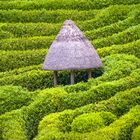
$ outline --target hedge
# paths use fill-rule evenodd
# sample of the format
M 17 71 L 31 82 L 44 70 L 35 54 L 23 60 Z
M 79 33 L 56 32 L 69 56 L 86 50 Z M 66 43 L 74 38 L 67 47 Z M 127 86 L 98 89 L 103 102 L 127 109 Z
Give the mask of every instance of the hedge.
M 64 89 L 69 93 L 77 92 L 82 91 L 86 91 L 92 87 L 92 86 L 96 86 L 104 82 L 108 82 L 110 81 L 117 80 L 124 77 L 128 75 L 134 70 L 138 68 L 140 68 L 140 60 L 137 58 L 133 56 L 124 54 L 115 54 L 113 55 L 107 56 L 104 58 L 102 58 L 102 61 L 104 65 L 103 70 L 101 69 L 103 71 L 103 75 L 99 77 L 96 79 L 91 79 L 86 83 L 80 83 L 73 85 L 69 86 L 65 86 Z
M 5 114 L 0 116 L 0 122 L 1 126 L 0 130 L 1 134 L 0 132 L 0 137 L 1 139 L 12 140 L 23 140 L 27 139 L 26 134 L 25 126 L 25 122 L 22 118 L 23 115 L 22 115 L 20 110 L 13 110 L 13 111 L 6 113 Z
M 2 22 L 0 34 L 1 38 L 15 37 L 39 36 L 43 36 L 56 35 L 60 29 L 61 25 L 62 24 L 57 24 L 39 23 L 7 23 L 3 24 Z M 138 21 L 139 13 L 139 9 L 138 11 L 137 9 L 132 12 L 134 14 L 129 15 L 129 17 L 121 21 L 119 21 L 110 25 L 103 27 L 102 27 L 98 29 L 93 31 L 92 30 L 94 27 L 89 28 L 87 32 L 85 32 L 85 34 L 90 40 L 102 37 L 107 37 L 105 36 L 111 35 L 114 33 L 120 32 L 121 31 L 129 27 L 130 26 L 135 25 L 137 24 L 139 20 Z M 88 21 L 87 23 L 85 22 L 84 24 L 80 22 L 78 22 L 77 25 L 81 27 L 84 31 L 87 31 L 80 26 L 88 26 Z M 97 23 L 102 20 L 103 16 L 102 18 L 96 21 Z M 89 31 L 90 29 L 91 31 Z M 6 36 L 7 33 L 7 37 Z
M 119 92 L 114 96 L 108 100 L 99 102 L 100 103 L 94 104 L 90 104 L 80 108 L 78 108 L 74 110 L 66 110 L 62 112 L 54 113 L 50 114 L 46 116 L 40 121 L 38 129 L 39 129 L 39 131 L 37 137 L 34 139 L 47 138 L 50 136 L 52 138 L 59 138 L 64 136 L 64 132 L 66 133 L 71 131 L 71 125 L 73 121 L 73 119 L 80 115 L 84 113 L 87 113 L 101 111 L 110 111 L 117 115 L 122 115 L 127 112 L 130 108 L 138 104 L 139 98 L 140 92 L 139 94 L 140 87 L 137 87 L 130 90 L 127 90 L 123 92 Z M 107 122 L 112 118 L 107 117 L 108 121 Z M 106 124 L 110 124 L 110 122 Z M 86 124 L 85 127 L 87 126 Z M 82 127 L 77 127 L 80 128 Z
M 46 36 L 42 37 L 34 37 L 22 38 L 18 38 L 6 39 L 0 40 L 0 50 L 23 50 L 36 49 L 40 49 L 44 48 L 48 49 L 51 45 L 53 41 L 55 38 L 55 36 Z
M 75 92 L 87 90 L 92 86 L 95 86 L 103 82 L 117 80 L 130 74 L 131 72 L 140 67 L 140 60 L 133 56 L 125 55 L 113 55 L 107 57 L 103 59 L 102 60 L 104 64 L 104 68 L 102 69 L 93 70 L 92 76 L 95 78 L 98 77 L 97 79 L 91 80 L 86 83 L 81 82 L 75 85 L 69 86 L 64 87 L 65 90 L 70 93 L 71 92 Z M 7 72 L 1 72 L 0 75 L 1 79 L 0 80 L 1 85 L 10 85 L 8 84 L 19 85 L 27 88 L 30 90 L 35 90 L 39 88 L 42 89 L 49 87 L 52 87 L 53 83 L 53 73 L 48 71 L 45 71 L 41 70 L 41 65 L 37 65 L 39 66 L 30 66 L 23 68 L 17 69 Z M 65 71 L 58 73 L 59 84 L 62 85 L 69 85 L 70 81 L 70 76 L 69 72 Z M 85 71 L 78 71 L 76 72 L 75 81 L 76 83 L 81 81 L 85 81 L 87 78 L 87 72 Z M 104 70 L 104 74 L 100 77 L 97 76 L 100 76 L 103 72 Z M 116 65 L 113 64 L 115 63 Z
M 77 25 L 79 25 L 80 29 L 83 31 L 87 31 L 92 29 L 92 30 L 106 26 L 112 24 L 121 20 L 123 20 L 133 15 L 135 15 L 135 11 L 139 11 L 138 10 L 140 7 L 140 5 L 134 5 L 130 6 L 126 5 L 114 5 L 116 6 L 111 6 L 105 9 L 104 9 L 97 14 L 94 19 L 83 21 L 82 23 L 77 21 Z M 138 14 L 139 16 L 139 13 L 135 16 L 136 18 Z
M 70 10 L 57 10 L 53 11 L 53 10 L 48 11 L 44 9 L 40 10 L 25 10 L 27 11 L 18 10 L 12 9 L 14 10 L 0 10 L 0 22 L 24 22 L 22 23 L 29 22 L 35 22 L 33 23 L 40 22 L 57 23 L 62 22 L 67 19 L 78 20 L 82 21 L 85 20 L 94 18 L 97 12 L 96 10 L 86 11 Z
M 118 79 L 120 80 L 110 82 L 106 82 L 102 83 L 97 86 L 94 86 L 92 87 L 87 91 L 86 92 L 72 93 L 68 96 L 70 97 L 64 98 L 64 103 L 67 108 L 71 107 L 71 109 L 82 106 L 86 104 L 97 102 L 101 100 L 105 100 L 116 94 L 116 92 L 123 91 L 127 89 L 133 88 L 134 87 L 138 85 L 139 85 L 139 79 L 136 78 L 139 78 L 139 69 L 135 70 L 137 71 L 132 72 L 132 74 L 129 74 L 131 75 L 124 78 Z
M 110 25 L 99 28 L 98 28 L 95 30 L 91 30 L 91 31 L 89 30 L 85 32 L 86 37 L 91 40 L 96 39 L 102 38 L 104 37 L 111 36 L 112 34 L 120 32 L 126 29 L 131 26 L 133 26 L 139 24 L 140 19 L 138 18 L 140 15 L 139 9 L 138 11 L 137 9 L 133 11 L 133 15 L 131 12 L 131 15 L 127 18 L 121 21 L 115 22 L 117 23 L 110 24 Z
M 45 36 L 56 35 L 59 31 L 61 27 L 61 24 L 53 24 L 39 22 L 37 23 L 3 23 L 0 28 L 1 28 L 1 34 L 4 34 L 3 32 L 6 32 L 13 35 L 15 37 L 25 37 L 40 36 Z M 5 38 L 5 36 L 3 35 L 4 37 L 2 38 Z M 8 36 L 7 37 L 8 39 Z
M 74 9 L 83 10 L 96 9 L 100 9 L 106 7 L 110 5 L 121 4 L 136 4 L 140 3 L 139 0 L 134 0 L 136 1 L 131 0 L 127 1 L 117 0 L 119 1 L 113 0 L 92 0 L 88 1 L 84 0 L 66 0 L 68 1 L 62 0 L 46 0 L 48 1 L 43 0 L 39 1 L 40 0 L 24 1 L 15 0 L 13 1 L 9 0 L 5 0 L 8 2 L 3 2 L 3 0 L 1 0 L 0 5 L 0 9 L 6 9 L 4 10 L 11 9 L 20 9 L 24 10 L 35 9 L 45 9 L 49 10 L 64 9 Z
M 139 140 L 140 138 L 140 125 L 136 128 L 135 128 L 132 134 L 132 140 Z
M 129 42 L 134 41 L 138 39 L 140 39 L 140 26 L 138 25 L 130 27 L 129 28 L 123 31 L 118 33 L 119 34 L 113 34 L 112 36 L 108 36 L 108 37 L 95 40 L 92 41 L 92 45 L 93 44 L 95 48 L 101 48 L 106 46 L 110 46 L 116 44 L 124 44 Z
M 98 112 L 94 113 L 86 113 L 79 116 L 74 119 L 71 125 L 72 129 L 72 131 L 77 132 L 84 133 L 98 130 L 99 129 L 106 126 L 107 125 L 108 125 L 113 122 L 116 118 L 112 113 L 108 112 Z
M 126 44 L 118 45 L 113 45 L 109 47 L 105 47 L 97 49 L 98 54 L 102 57 L 103 57 L 114 54 L 120 53 L 124 53 L 136 56 L 138 58 L 140 58 L 140 48 L 139 50 L 140 43 L 140 39 L 137 40 Z
M 19 51 L 1 51 L 0 56 L 0 72 L 11 70 L 13 70 L 13 69 L 22 67 L 32 65 L 39 65 L 37 64 L 43 63 L 43 62 L 45 58 L 46 53 L 47 55 L 47 49 L 38 49 L 40 50 L 35 50 Z
M 139 125 L 140 121 L 140 106 L 138 105 L 134 107 L 128 112 L 128 113 L 121 117 L 117 120 L 112 123 L 111 125 L 96 131 L 96 132 L 81 134 L 80 135 L 77 133 L 69 133 L 59 139 L 76 140 L 85 139 L 90 140 L 94 138 L 94 140 L 100 140 L 104 139 L 104 140 L 121 139 L 131 139 L 131 133 L 133 129 Z M 38 140 L 42 140 L 42 138 L 38 138 Z M 51 140 L 51 138 L 45 138 Z M 58 138 L 57 140 L 59 140 Z
M 30 138 L 37 133 L 37 127 L 39 122 L 44 115 L 52 112 L 61 111 L 67 108 L 67 106 L 64 106 L 65 104 L 62 105 L 63 101 L 63 98 L 66 96 L 67 99 L 70 95 L 71 94 L 67 94 L 62 88 L 59 88 L 55 89 L 51 89 L 45 90 L 41 92 L 40 93 L 36 98 L 37 100 L 27 107 L 22 109 L 20 113 L 20 114 L 25 115 L 22 117 L 26 123 L 25 126 L 25 128 L 21 128 L 25 130 L 26 127 L 28 139 L 29 138 Z M 131 107 L 133 105 L 138 102 L 138 98 L 135 98 L 140 96 L 136 94 L 139 93 L 139 88 L 136 93 L 135 91 L 134 94 L 128 92 L 131 92 L 129 91 L 124 92 L 127 93 L 130 97 L 130 94 L 133 98 L 127 98 L 128 102 L 126 102 L 126 95 L 122 96 L 124 95 L 121 93 L 121 97 L 119 96 L 118 95 L 118 99 L 122 97 L 124 100 L 122 100 L 125 103 L 123 104 L 120 102 L 120 105 L 122 105 L 125 107 L 126 107 L 127 103 L 128 104 L 127 108 Z M 137 77 L 137 75 L 135 75 L 135 71 L 132 75 Z M 14 122 L 17 120 L 12 117 L 12 118 Z M 13 128 L 14 132 L 14 135 L 17 132 Z M 115 101 L 122 101 L 120 100 L 116 100 L 116 98 L 113 100 Z M 12 130 L 11 128 L 8 132 L 11 132 Z M 133 84 L 131 82 L 131 88 Z M 111 100 L 109 101 L 111 101 L 110 103 L 113 101 Z M 101 108 L 99 105 L 99 109 Z M 119 107 L 118 105 L 118 109 L 120 109 Z M 123 110 L 124 112 L 127 110 Z M 127 80 L 126 80 L 127 82 L 129 81 Z M 95 110 L 97 108 L 96 106 Z M 16 116 L 18 117 L 17 114 Z M 7 125 L 6 128 L 8 127 Z M 17 128 L 19 127 L 18 125 Z M 130 91 L 132 92 L 132 90 Z M 5 131 L 4 133 L 6 133 Z M 138 78 L 139 80 L 139 77 Z M 108 102 L 107 103 L 108 105 Z M 91 110 L 91 107 L 90 108 Z M 86 110 L 87 112 L 87 109 Z
M 7 76 L 11 76 L 14 75 L 12 76 L 20 74 L 33 70 L 41 69 L 42 65 L 41 63 L 40 65 L 36 65 L 28 66 L 23 68 L 15 69 L 10 71 L 0 72 L 0 78 L 7 77 Z
M 72 109 L 91 103 L 93 103 L 110 98 L 110 97 L 115 95 L 117 92 L 127 90 L 125 89 L 130 89 L 139 85 L 140 79 L 140 70 L 134 71 L 131 75 L 117 81 L 105 83 L 90 89 L 89 91 L 85 92 L 77 93 L 73 93 L 69 94 L 62 89 L 63 88 L 55 89 L 48 89 L 41 91 L 38 95 L 39 100 L 38 100 L 35 102 L 34 102 L 25 109 L 25 119 L 27 127 L 27 135 L 30 137 L 28 138 L 33 138 L 37 133 L 37 127 L 40 120 L 46 115 L 50 113 L 57 112 L 61 111 L 65 109 Z
M 32 100 L 31 98 L 33 93 L 31 93 L 27 90 L 22 88 L 23 87 L 13 86 L 0 86 L 0 96 L 1 100 L 0 107 L 0 115 L 6 112 L 10 112 L 9 111 L 21 108 L 22 106 L 26 106 L 30 104 Z

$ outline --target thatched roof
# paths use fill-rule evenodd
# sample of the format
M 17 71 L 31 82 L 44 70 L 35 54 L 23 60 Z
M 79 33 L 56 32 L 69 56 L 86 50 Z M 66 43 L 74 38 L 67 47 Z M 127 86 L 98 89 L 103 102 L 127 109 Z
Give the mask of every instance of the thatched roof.
M 73 70 L 86 69 L 97 68 L 102 66 L 102 63 L 96 51 L 92 45 L 88 40 L 83 34 L 80 30 L 74 23 L 74 22 L 70 20 L 66 20 L 63 25 L 59 33 L 54 41 L 51 46 L 46 57 L 43 65 L 43 69 L 46 70 Z

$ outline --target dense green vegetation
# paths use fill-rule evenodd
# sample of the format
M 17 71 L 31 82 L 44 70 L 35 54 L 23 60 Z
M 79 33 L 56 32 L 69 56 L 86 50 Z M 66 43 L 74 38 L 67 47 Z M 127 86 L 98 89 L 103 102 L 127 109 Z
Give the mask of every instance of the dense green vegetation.
M 83 140 L 140 140 L 140 9 L 140 0 L 21 0 L 0 0 L 0 101 L 0 122 L 1 126 L 0 131 L 0 139 L 3 140 Z M 59 31 L 65 19 L 72 19 L 90 41 L 96 49 L 103 63 L 103 67 L 98 69 L 94 69 L 92 75 L 94 78 L 87 80 L 87 73 L 85 70 L 81 71 L 77 71 L 75 76 L 76 84 L 70 86 L 69 71 L 60 71 L 58 74 L 59 86 L 53 89 L 53 72 L 49 71 L 43 71 L 42 66 L 45 56 L 52 42 Z

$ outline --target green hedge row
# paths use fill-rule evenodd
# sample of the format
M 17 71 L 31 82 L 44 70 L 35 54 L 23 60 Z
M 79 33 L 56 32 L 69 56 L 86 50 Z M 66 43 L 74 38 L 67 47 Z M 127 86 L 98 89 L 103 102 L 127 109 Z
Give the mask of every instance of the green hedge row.
M 136 128 L 135 128 L 132 134 L 132 140 L 139 140 L 140 138 L 140 125 Z
M 0 78 L 6 77 L 9 76 L 21 74 L 32 70 L 36 70 L 41 69 L 42 65 L 42 64 L 38 65 L 27 66 L 23 68 L 15 69 L 10 71 L 0 72 Z
M 96 39 L 102 38 L 104 37 L 111 36 L 112 34 L 120 32 L 130 27 L 131 26 L 133 26 L 139 24 L 140 20 L 138 17 L 140 16 L 140 14 L 139 10 L 134 10 L 132 15 L 129 17 L 121 21 L 119 21 L 110 25 L 99 28 L 95 29 L 97 30 L 87 31 L 85 33 L 86 37 L 91 40 Z
M 46 36 L 42 37 L 32 37 L 20 38 L 4 39 L 0 40 L 0 50 L 21 50 L 36 49 L 40 49 L 44 48 L 48 49 L 52 43 L 55 38 L 55 36 Z
M 68 1 L 62 0 L 46 0 L 48 1 L 43 0 L 39 0 L 35 1 L 36 0 L 28 1 L 21 1 L 17 0 L 11 1 L 12 0 L 7 0 L 7 2 L 3 2 L 3 0 L 0 3 L 0 9 L 6 9 L 4 10 L 11 9 L 20 9 L 25 10 L 42 9 L 52 10 L 61 9 L 74 9 L 83 10 L 96 9 L 100 9 L 106 7 L 110 5 L 121 4 L 136 4 L 140 3 L 139 0 L 134 0 L 124 1 L 120 0 L 116 1 L 117 0 L 88 0 L 90 1 L 82 0 L 66 0 Z
M 41 63 L 43 63 L 43 62 L 45 58 L 46 53 L 47 55 L 47 50 L 45 49 L 38 49 L 40 50 L 35 50 L 19 51 L 1 51 L 0 56 L 0 72 L 5 71 L 11 70 L 13 69 L 22 67 L 32 65 L 37 65 Z
M 95 140 L 104 140 L 121 139 L 131 139 L 131 132 L 139 125 L 140 121 L 140 106 L 138 105 L 134 107 L 128 112 L 128 113 L 121 117 L 117 120 L 112 123 L 111 125 L 104 128 L 98 130 L 94 132 L 82 134 L 76 133 L 69 133 L 60 138 L 62 140 L 62 139 L 73 140 L 79 140 L 83 139 L 90 140 L 94 139 Z M 51 138 L 46 138 L 46 140 L 52 140 L 52 138 L 50 137 Z M 43 140 L 42 137 L 41 137 L 36 140 Z M 56 140 L 55 137 L 53 140 Z M 59 138 L 56 139 L 59 140 Z
M 140 48 L 139 50 L 140 42 L 140 38 L 139 40 L 131 42 L 132 43 L 129 43 L 121 45 L 113 45 L 109 47 L 105 47 L 97 49 L 98 54 L 102 57 L 104 57 L 108 55 L 120 53 L 124 53 L 136 56 L 136 57 L 140 58 Z
M 140 68 L 140 60 L 133 56 L 125 55 L 114 55 L 103 58 L 102 60 L 104 64 L 104 69 L 101 69 L 93 70 L 93 77 L 96 77 L 101 75 L 104 70 L 104 74 L 96 79 L 88 81 L 89 82 L 85 83 L 82 82 L 75 85 L 65 87 L 65 90 L 70 93 L 71 92 L 75 92 L 87 90 L 92 86 L 95 86 L 101 83 L 102 82 L 116 80 L 120 78 L 124 77 L 128 75 L 134 70 L 138 68 Z M 53 82 L 53 73 L 51 72 L 41 70 L 41 65 L 37 65 L 39 66 L 29 66 L 24 68 L 16 69 L 11 71 L 5 72 L 1 72 L 0 75 L 1 79 L 0 80 L 1 85 L 10 85 L 8 84 L 19 85 L 27 88 L 30 90 L 35 90 L 39 88 L 41 89 L 49 87 L 51 87 Z M 69 72 L 65 71 L 63 72 L 59 72 L 58 74 L 59 84 L 65 85 L 70 83 L 70 76 Z M 87 79 L 87 72 L 85 71 L 78 71 L 75 78 L 76 82 L 79 82 L 84 80 Z M 115 63 L 116 65 L 113 64 Z
M 102 58 L 102 61 L 104 65 L 103 70 L 103 74 L 102 76 L 97 78 L 98 79 L 91 79 L 86 83 L 81 83 L 83 82 L 73 85 L 69 86 L 65 86 L 64 89 L 69 93 L 77 92 L 82 91 L 86 91 L 92 87 L 92 86 L 96 86 L 104 82 L 108 82 L 110 81 L 117 80 L 124 77 L 128 75 L 134 70 L 138 68 L 140 68 L 140 60 L 137 58 L 133 56 L 124 54 L 115 54 L 113 55 L 107 56 L 104 58 Z
M 108 111 L 112 112 L 117 115 L 122 115 L 127 112 L 130 108 L 138 104 L 139 98 L 140 92 L 139 94 L 140 87 L 137 87 L 130 90 L 125 90 L 127 91 L 117 93 L 117 94 L 108 100 L 99 102 L 98 104 L 92 104 L 84 106 L 85 107 L 78 108 L 74 110 L 66 110 L 62 112 L 58 113 L 53 113 L 48 115 L 44 117 L 42 121 L 40 121 L 38 129 L 39 129 L 39 132 L 36 138 L 36 139 L 43 138 L 45 138 L 44 139 L 49 137 L 49 132 L 53 138 L 58 138 L 64 136 L 64 132 L 70 132 L 71 130 L 71 125 L 73 122 L 74 118 L 84 113 L 87 113 L 101 111 Z M 87 127 L 91 124 L 87 125 L 86 124 L 83 126 Z M 80 125 L 84 124 L 84 122 L 82 123 L 81 121 Z M 79 126 L 78 128 L 80 129 L 81 127 Z M 107 117 L 108 119 L 110 118 L 108 117 Z M 90 123 L 89 121 L 88 123 Z
M 66 106 L 69 104 L 67 99 L 67 102 L 66 100 L 67 98 L 71 98 L 72 95 L 71 94 L 67 94 L 62 88 L 57 88 L 53 89 L 48 89 L 40 92 L 36 98 L 37 100 L 27 107 L 22 109 L 20 113 L 20 114 L 25 115 L 21 117 L 26 122 L 24 127 L 21 132 L 26 129 L 26 134 L 28 137 L 28 139 L 33 138 L 33 137 L 37 132 L 37 127 L 39 122 L 44 115 L 52 112 L 61 111 L 70 107 L 71 106 Z M 136 77 L 139 78 L 135 81 L 137 84 L 138 82 L 137 80 L 140 79 L 139 76 L 138 71 L 136 71 L 129 77 L 125 78 L 125 83 L 123 82 L 124 80 L 123 78 L 121 83 L 120 79 L 117 83 L 117 81 L 114 82 L 114 86 L 118 84 L 119 83 L 124 84 L 121 86 L 126 86 L 126 82 L 128 85 L 130 84 L 129 88 L 131 88 L 135 86 L 134 83 L 133 78 Z M 6 128 L 1 132 L 6 133 L 7 133 L 11 132 L 12 136 L 16 136 L 17 131 L 19 133 L 20 129 L 19 129 L 15 131 L 12 133 L 13 129 L 11 129 L 7 132 L 3 131 L 10 126 L 5 126 Z M 17 117 L 21 119 L 18 115 L 15 115 L 15 119 L 12 115 L 12 118 L 14 120 L 10 120 L 15 122 L 14 123 L 13 127 L 16 125 L 18 129 L 20 127 L 20 125 L 15 123 L 17 122 L 16 117 Z M 132 104 L 133 103 L 137 103 L 133 100 L 137 100 L 137 98 L 131 98 Z M 127 107 L 131 106 L 130 102 L 129 101 Z M 111 93 L 113 91 L 114 87 L 112 87 L 112 91 L 110 90 Z M 123 89 L 117 90 L 116 91 L 124 90 L 124 87 Z M 115 98 L 114 100 L 116 101 L 120 101 Z M 85 94 L 81 93 L 82 96 L 85 96 L 83 95 Z M 126 106 L 127 102 L 126 102 L 124 103 Z M 99 86 L 95 88 L 98 88 L 99 90 Z M 135 96 L 133 95 L 133 97 L 137 97 Z M 104 87 L 106 84 L 105 82 Z M 130 81 L 127 80 L 130 79 Z M 128 87 L 125 88 L 128 89 Z M 131 99 L 130 98 L 126 98 L 129 99 Z M 122 104 L 122 103 L 120 104 L 121 106 Z M 77 106 L 76 104 L 75 108 Z M 107 88 L 106 89 L 108 92 Z M 126 97 L 125 95 L 124 98 Z M 80 97 L 79 100 L 80 102 Z M 70 99 L 69 101 L 71 102 Z M 122 110 L 125 111 L 127 110 Z M 7 119 L 6 120 L 8 123 Z M 102 89 L 104 89 L 103 87 Z M 128 91 L 127 93 L 129 93 Z M 132 95 L 131 93 L 130 95 Z M 94 96 L 93 94 L 92 96 Z M 125 101 L 127 100 L 123 100 Z M 125 105 L 124 107 L 126 107 Z M 98 97 L 98 94 L 97 95 Z M 84 100 L 84 97 L 83 98 Z M 101 101 L 101 98 L 100 99 Z M 74 105 L 74 102 L 73 103 Z M 119 106 L 118 107 L 119 109 Z
M 55 36 L 46 36 L 42 37 L 34 37 L 18 38 L 4 39 L 0 40 L 0 49 L 3 50 L 21 50 L 36 49 L 49 48 L 55 38 Z M 103 38 L 95 40 L 92 41 L 92 44 L 97 48 L 101 48 L 103 47 L 112 45 L 117 44 L 125 44 L 125 46 L 128 45 L 124 43 L 127 43 L 131 41 L 134 41 L 138 39 L 140 39 L 140 35 L 139 37 L 140 32 L 139 25 L 135 26 L 133 26 L 124 31 L 117 33 L 119 34 L 114 34 L 111 36 L 106 37 L 108 38 Z M 117 49 L 116 47 L 116 54 L 118 50 L 119 52 L 119 48 Z M 129 48 L 130 51 L 132 47 L 133 47 L 132 45 L 131 48 Z M 123 51 L 125 53 L 129 51 Z M 131 54 L 131 51 L 128 53 Z M 102 57 L 102 52 L 101 55 Z
M 56 35 L 59 31 L 61 27 L 61 24 L 54 24 L 44 23 L 38 22 L 40 23 L 1 23 L 0 26 L 1 24 L 0 30 L 1 28 L 0 33 L 0 37 L 1 39 L 4 38 L 22 37 L 41 36 L 45 36 Z
M 56 89 L 56 88 L 47 90 L 49 89 L 47 89 L 42 91 L 37 95 L 39 96 L 38 99 L 40 100 L 37 100 L 30 105 L 25 109 L 26 115 L 25 119 L 27 124 L 27 136 L 28 134 L 29 138 L 33 138 L 37 133 L 37 129 L 39 121 L 41 120 L 43 116 L 49 113 L 63 111 L 61 110 L 68 109 L 73 109 L 90 103 L 94 103 L 99 101 L 107 99 L 116 94 L 116 92 L 123 91 L 127 89 L 130 89 L 139 85 L 140 79 L 140 71 L 138 68 L 138 70 L 132 73 L 131 75 L 117 81 L 104 83 L 105 84 L 101 84 L 98 86 L 93 87 L 88 91 L 87 92 L 73 93 L 69 94 L 62 89 L 63 88 Z
M 0 116 L 0 122 L 1 126 L 0 131 L 1 132 L 0 135 L 0 139 L 3 140 L 27 140 L 25 126 L 25 122 L 22 117 L 24 115 L 22 115 L 20 110 L 13 110 L 13 111 L 6 113 L 5 114 Z
M 13 86 L 0 86 L 0 96 L 1 100 L 0 105 L 0 115 L 6 112 L 10 112 L 9 111 L 21 108 L 22 106 L 26 106 L 30 104 L 32 100 L 31 97 L 32 97 L 32 93 L 27 90 L 22 88 L 23 87 Z
M 129 42 L 134 41 L 138 39 L 140 39 L 140 26 L 138 25 L 130 27 L 129 28 L 123 31 L 116 34 L 114 34 L 111 36 L 109 36 L 105 38 L 97 39 L 92 41 L 92 43 L 95 47 L 96 48 L 100 48 L 113 45 L 116 44 L 124 44 Z
M 62 22 L 67 19 L 78 20 L 82 21 L 85 20 L 94 18 L 97 12 L 96 10 L 86 11 L 70 10 L 60 10 L 52 11 L 48 11 L 44 9 L 42 10 L 32 10 L 28 11 L 16 10 L 0 10 L 0 22 L 32 22 L 42 22 L 55 23 Z
M 45 48 L 49 48 L 51 44 L 55 38 L 55 36 L 45 36 L 43 37 L 34 37 L 18 38 L 6 39 L 2 39 L 0 42 L 0 49 L 5 50 L 21 50 L 34 49 Z M 106 37 L 108 38 L 103 38 L 92 41 L 92 45 L 93 43 L 96 47 L 97 48 L 103 47 L 115 44 L 121 44 L 126 43 L 131 41 L 136 40 L 140 38 L 139 35 L 140 34 L 139 29 L 139 25 L 137 25 L 129 28 L 124 31 L 117 33 L 119 34 L 114 34 L 111 36 Z M 91 38 L 89 37 L 88 37 L 89 39 Z
M 60 29 L 61 25 L 62 24 L 57 24 L 39 23 L 7 23 L 3 24 L 2 22 L 1 26 L 0 37 L 2 38 L 11 37 L 11 39 L 14 35 L 16 37 L 35 36 L 41 36 L 56 35 Z M 112 6 L 114 7 L 110 7 L 99 12 L 103 14 L 98 14 L 93 20 L 81 22 L 76 22 L 82 31 L 92 30 L 97 28 L 102 27 L 118 21 L 127 18 L 127 15 L 131 17 L 134 17 L 135 21 L 131 22 L 132 25 L 138 21 L 139 10 L 136 9 L 138 9 L 136 5 L 135 10 L 131 11 L 131 8 L 130 8 L 126 6 Z M 98 31 L 100 35 L 101 30 L 97 30 L 97 33 L 95 30 L 95 35 L 96 33 L 99 37 L 98 33 Z M 116 11 L 112 9 L 121 10 L 119 11 L 121 12 L 116 14 Z M 106 28 L 108 29 L 112 28 L 112 27 L 111 25 Z M 90 33 L 87 32 L 87 36 L 89 36 Z M 111 34 L 109 33 L 108 32 L 104 34 Z M 132 13 L 134 14 L 129 14 L 129 12 Z M 103 29 L 103 33 L 104 31 L 106 29 Z M 113 11 L 111 12 L 108 11 Z M 120 26 L 121 22 L 119 25 Z M 113 32 L 115 32 L 114 30 Z M 127 23 L 127 20 L 126 21 Z M 117 30 L 118 32 L 118 29 Z M 92 31 L 91 32 L 92 34 Z
M 82 23 L 77 21 L 77 25 L 79 25 L 80 29 L 83 31 L 87 31 L 92 29 L 92 30 L 106 26 L 112 24 L 121 20 L 123 20 L 131 16 L 135 15 L 135 10 L 136 12 L 140 7 L 140 5 L 130 5 L 132 6 L 124 5 L 114 5 L 116 6 L 111 6 L 107 8 L 102 10 L 98 13 L 97 14 L 94 19 L 89 20 L 87 21 L 83 21 Z M 139 12 L 137 12 L 137 14 L 136 15 L 139 15 Z M 140 18 L 136 16 L 138 18 L 138 19 Z

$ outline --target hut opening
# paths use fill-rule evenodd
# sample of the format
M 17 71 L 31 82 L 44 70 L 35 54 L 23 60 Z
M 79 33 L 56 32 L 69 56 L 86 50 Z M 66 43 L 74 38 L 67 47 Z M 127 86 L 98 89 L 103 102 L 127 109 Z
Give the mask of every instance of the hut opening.
M 58 71 L 66 70 L 70 71 L 70 80 L 71 84 L 74 84 L 75 82 L 75 71 L 83 70 L 87 70 L 88 75 L 88 79 L 92 77 L 92 71 L 94 68 L 98 68 L 102 66 L 102 63 L 100 58 L 95 49 L 90 42 L 80 30 L 74 23 L 72 20 L 66 20 L 63 25 L 60 31 L 56 37 L 48 51 L 48 53 L 46 56 L 43 66 L 42 70 L 49 70 L 54 71 L 54 85 L 55 87 L 58 83 Z

